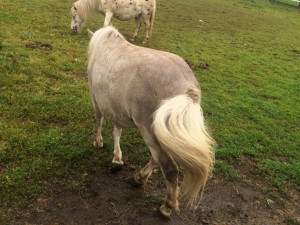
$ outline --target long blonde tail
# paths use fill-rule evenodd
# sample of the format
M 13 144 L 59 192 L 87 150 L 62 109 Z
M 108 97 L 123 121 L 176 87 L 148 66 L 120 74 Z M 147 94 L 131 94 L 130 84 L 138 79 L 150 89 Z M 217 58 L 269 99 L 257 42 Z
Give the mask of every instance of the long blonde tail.
M 151 36 L 154 22 L 155 15 L 156 9 L 156 0 L 153 0 L 153 10 L 150 17 L 150 25 L 149 36 Z
M 183 181 L 181 185 L 181 197 L 191 205 L 197 204 L 201 198 L 207 180 L 211 172 L 214 161 L 214 153 L 213 146 L 214 142 L 207 132 L 204 122 L 202 110 L 200 106 L 200 98 L 201 93 L 199 89 L 192 87 L 185 94 L 176 96 L 163 102 L 154 115 L 153 129 L 156 136 L 163 149 L 171 155 L 177 163 L 185 169 Z M 201 190 L 200 198 L 198 197 Z

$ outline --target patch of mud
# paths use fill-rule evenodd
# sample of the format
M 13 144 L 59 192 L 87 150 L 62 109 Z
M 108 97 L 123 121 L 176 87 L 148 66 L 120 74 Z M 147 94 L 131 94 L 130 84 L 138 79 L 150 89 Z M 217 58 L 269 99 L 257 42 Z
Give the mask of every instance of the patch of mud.
M 158 208 L 163 202 L 165 191 L 164 181 L 160 172 L 156 170 L 150 179 L 148 185 L 144 188 L 134 188 L 127 181 L 133 174 L 135 167 L 130 165 L 126 165 L 123 170 L 117 171 L 90 173 L 85 173 L 76 180 L 69 182 L 73 185 L 54 185 L 50 187 L 30 205 L 26 209 L 19 211 L 19 215 L 15 217 L 13 224 L 66 224 L 70 225 L 81 224 L 96 224 L 103 225 L 107 224 L 158 225 L 164 224 L 181 225 L 255 225 L 271 225 L 294 224 L 296 223 L 287 223 L 287 218 L 296 218 L 299 211 L 299 205 L 296 204 L 299 199 L 299 192 L 292 193 L 296 196 L 289 200 L 293 202 L 290 206 L 278 204 L 274 201 L 271 207 L 266 200 L 268 198 L 258 189 L 243 182 L 226 183 L 221 177 L 212 177 L 209 181 L 202 200 L 200 206 L 194 211 L 182 208 L 180 215 L 172 214 L 169 220 L 162 218 L 158 212 Z
M 205 63 L 199 63 L 199 64 L 195 66 L 192 62 L 187 59 L 185 59 L 185 62 L 188 64 L 191 69 L 195 69 L 193 68 L 197 67 L 201 69 L 209 69 L 210 65 L 211 64 Z
M 26 46 L 28 48 L 35 49 L 33 48 L 38 48 L 45 51 L 49 51 L 53 49 L 53 48 L 50 44 L 46 43 L 42 43 L 41 41 L 37 41 L 34 43 L 27 43 Z
M 67 71 L 63 71 L 66 75 L 78 78 L 83 80 L 87 80 L 87 75 L 86 73 L 76 72 Z
M 192 70 L 193 69 L 195 68 L 194 64 L 187 59 L 185 59 L 185 61 L 189 66 Z
M 204 69 L 209 69 L 210 65 L 207 63 L 200 63 L 198 66 L 199 68 Z

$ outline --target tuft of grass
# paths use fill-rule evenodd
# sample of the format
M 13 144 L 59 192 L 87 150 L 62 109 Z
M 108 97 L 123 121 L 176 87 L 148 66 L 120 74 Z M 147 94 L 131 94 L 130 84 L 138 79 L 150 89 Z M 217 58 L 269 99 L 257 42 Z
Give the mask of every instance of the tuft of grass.
M 272 180 L 272 185 L 277 188 L 284 189 L 284 185 L 292 179 L 295 183 L 299 190 L 300 184 L 300 180 L 299 176 L 300 170 L 300 165 L 299 161 L 291 160 L 291 162 L 290 163 L 271 160 L 266 160 L 263 166 L 259 169 L 264 173 L 266 173 L 274 177 Z M 277 174 L 280 174 L 280 177 L 277 176 Z
M 220 160 L 217 160 L 215 164 L 214 170 L 214 174 L 219 175 L 221 175 L 225 180 L 226 181 L 237 181 L 239 177 L 236 171 L 232 166 L 227 164 L 224 162 Z

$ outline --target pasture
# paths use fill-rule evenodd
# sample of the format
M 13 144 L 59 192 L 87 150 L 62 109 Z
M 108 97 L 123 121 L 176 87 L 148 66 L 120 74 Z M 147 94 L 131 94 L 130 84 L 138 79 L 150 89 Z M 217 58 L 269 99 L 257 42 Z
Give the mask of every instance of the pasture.
M 296 5 L 264 0 L 158 0 L 153 32 L 146 47 L 172 52 L 180 56 L 188 62 L 199 82 L 202 90 L 202 106 L 207 124 L 217 144 L 215 169 L 206 189 L 200 207 L 195 213 L 184 210 L 180 216 L 172 215 L 170 221 L 164 221 L 158 218 L 156 211 L 164 199 L 164 184 L 159 171 L 155 172 L 146 190 L 132 189 L 126 182 L 126 178 L 130 177 L 149 161 L 150 154 L 139 133 L 133 129 L 124 129 L 121 141 L 125 166 L 122 171 L 112 171 L 110 164 L 112 158 L 113 142 L 111 135 L 112 125 L 105 120 L 103 131 L 104 148 L 100 150 L 94 148 L 92 144 L 94 132 L 94 114 L 87 83 L 87 49 L 89 41 L 86 28 L 94 31 L 103 25 L 104 16 L 97 14 L 91 15 L 78 35 L 72 35 L 70 27 L 71 19 L 70 11 L 73 1 L 43 0 L 1 0 L 0 8 L 0 224 L 202 224 L 299 224 L 300 218 L 299 194 L 300 188 L 300 66 L 300 13 Z M 121 22 L 113 19 L 114 26 L 129 40 L 135 28 L 135 21 Z M 144 25 L 134 44 L 142 45 Z

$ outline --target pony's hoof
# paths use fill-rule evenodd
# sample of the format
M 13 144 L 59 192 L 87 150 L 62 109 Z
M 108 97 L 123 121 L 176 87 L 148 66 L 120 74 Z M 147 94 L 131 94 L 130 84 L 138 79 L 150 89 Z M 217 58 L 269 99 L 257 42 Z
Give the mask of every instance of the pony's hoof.
M 123 166 L 124 164 L 124 162 L 118 158 L 116 157 L 112 160 L 112 164 L 119 165 Z
M 165 204 L 163 204 L 159 209 L 159 211 L 161 214 L 162 215 L 166 218 L 170 218 L 170 217 L 172 210 Z
M 143 44 L 146 44 L 148 41 L 148 39 L 144 39 L 143 42 Z
M 93 146 L 96 148 L 103 148 L 103 140 L 102 136 L 98 137 L 96 136 L 94 143 L 93 141 Z
M 130 41 L 134 42 L 135 41 L 135 37 L 132 37 L 131 36 Z
M 128 182 L 134 187 L 141 187 L 143 184 L 143 182 L 142 182 L 137 178 L 138 174 L 135 174 L 134 176 L 128 179 Z
M 94 147 L 97 148 L 103 148 L 103 142 L 94 141 L 93 144 Z

